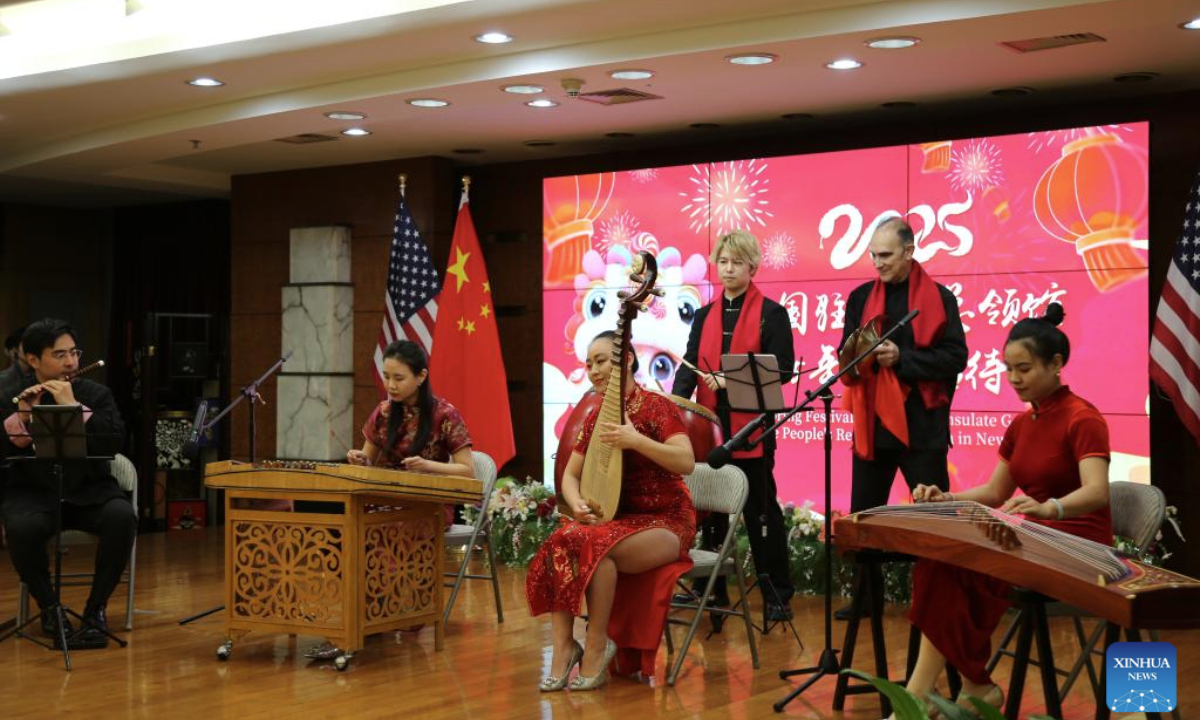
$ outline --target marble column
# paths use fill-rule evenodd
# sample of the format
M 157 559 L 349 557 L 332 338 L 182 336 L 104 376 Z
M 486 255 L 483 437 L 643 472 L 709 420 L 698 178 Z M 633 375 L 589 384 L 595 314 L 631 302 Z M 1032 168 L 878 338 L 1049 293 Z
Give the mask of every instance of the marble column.
M 277 409 L 276 456 L 280 458 L 325 461 L 344 461 L 345 448 L 354 446 L 352 419 L 353 381 L 353 286 L 350 282 L 350 231 L 347 226 L 292 228 L 290 235 L 290 282 L 282 287 L 282 349 L 293 353 L 279 374 Z

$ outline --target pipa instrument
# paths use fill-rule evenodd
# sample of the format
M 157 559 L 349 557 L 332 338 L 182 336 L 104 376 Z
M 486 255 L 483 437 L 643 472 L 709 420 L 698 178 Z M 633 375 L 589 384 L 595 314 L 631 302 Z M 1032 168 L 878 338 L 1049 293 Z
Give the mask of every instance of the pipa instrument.
M 636 289 L 617 293 L 621 301 L 613 350 L 613 360 L 609 378 L 597 418 L 597 423 L 625 424 L 624 396 L 628 381 L 625 365 L 627 354 L 634 351 L 631 345 L 632 322 L 650 295 L 661 295 L 662 291 L 653 288 L 658 274 L 654 256 L 643 250 L 634 259 L 630 281 L 637 285 Z M 601 520 L 611 520 L 615 514 L 620 500 L 623 468 L 623 452 L 601 441 L 594 435 L 585 455 L 580 482 L 580 494 L 594 515 Z

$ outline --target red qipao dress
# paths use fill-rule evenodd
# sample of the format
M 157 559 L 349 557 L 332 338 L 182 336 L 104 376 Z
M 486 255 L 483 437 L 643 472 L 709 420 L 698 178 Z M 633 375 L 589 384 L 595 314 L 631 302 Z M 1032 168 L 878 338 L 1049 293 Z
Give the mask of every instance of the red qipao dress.
M 1109 457 L 1109 433 L 1105 420 L 1094 406 L 1064 386 L 1015 419 L 1007 430 L 999 450 L 1000 457 L 1008 463 L 1010 474 L 1020 491 L 1040 502 L 1062 497 L 1080 488 L 1079 461 L 1089 457 Z M 991 654 L 991 638 L 1009 604 L 1007 597 L 1011 585 L 995 578 L 952 565 L 921 559 L 914 568 L 913 595 L 909 618 L 960 673 L 974 684 L 992 683 L 985 666 Z M 1113 539 L 1110 510 L 1107 506 L 1095 511 L 1060 521 L 1028 520 L 1107 545 Z
M 680 539 L 680 553 L 676 562 L 635 575 L 620 573 L 607 633 L 619 647 L 614 669 L 616 673 L 653 675 L 657 650 L 664 628 L 675 581 L 693 566 L 688 554 L 696 532 L 694 507 L 681 475 L 667 471 L 637 452 L 626 450 L 624 457 L 624 473 L 620 503 L 613 519 L 600 525 L 586 525 L 566 518 L 541 547 L 531 562 L 526 581 L 527 598 L 533 616 L 552 611 L 565 611 L 579 617 L 585 591 L 598 564 L 618 542 L 642 530 L 665 527 Z M 660 442 L 687 432 L 672 401 L 635 387 L 625 404 L 627 418 L 641 434 Z M 598 406 L 586 419 L 573 451 L 585 455 L 600 410 Z
M 384 400 L 374 409 L 362 428 L 362 437 L 381 450 L 373 465 L 390 469 L 403 469 L 402 460 L 412 455 L 410 451 L 418 433 L 420 412 L 418 407 Z M 456 451 L 473 444 L 460 412 L 450 403 L 435 396 L 431 435 L 418 455 L 428 460 L 439 462 L 449 462 Z M 392 446 L 387 447 L 388 421 L 393 408 L 398 408 L 403 415 Z M 453 506 L 446 504 L 445 508 L 447 526 L 453 522 Z

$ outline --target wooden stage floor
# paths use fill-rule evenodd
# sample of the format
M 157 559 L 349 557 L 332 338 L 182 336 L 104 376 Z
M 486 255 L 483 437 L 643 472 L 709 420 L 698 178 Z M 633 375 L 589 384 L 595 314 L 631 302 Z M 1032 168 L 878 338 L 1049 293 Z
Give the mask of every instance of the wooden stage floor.
M 343 674 L 329 664 L 307 661 L 302 654 L 320 638 L 249 635 L 226 663 L 214 657 L 223 636 L 219 614 L 180 628 L 177 620 L 222 602 L 221 530 L 214 528 L 193 533 L 148 534 L 139 539 L 135 621 L 128 648 L 73 652 L 74 672 L 64 672 L 61 655 L 28 642 L 9 640 L 0 646 L 0 711 L 7 718 L 97 717 L 102 718 L 330 718 L 552 718 L 634 720 L 657 718 L 777 718 L 771 706 L 795 685 L 778 677 L 778 669 L 812 665 L 823 644 L 822 598 L 797 598 L 795 624 L 806 646 L 802 652 L 792 637 L 776 630 L 760 640 L 762 669 L 753 671 L 742 625 L 729 621 L 723 633 L 694 643 L 675 688 L 664 683 L 665 649 L 660 651 L 658 676 L 644 683 L 618 678 L 600 692 L 540 694 L 536 686 L 549 665 L 549 621 L 529 617 L 523 596 L 524 571 L 502 570 L 505 623 L 497 625 L 488 583 L 470 580 L 455 609 L 443 652 L 434 652 L 432 630 L 374 637 Z M 879 719 L 879 702 L 870 694 L 851 698 L 844 714 L 831 711 L 834 679 L 823 679 L 785 709 L 783 717 Z M 1200 683 L 1189 679 L 1200 661 L 1200 631 L 1162 633 L 1177 649 L 1182 717 L 1200 717 Z M 887 641 L 891 674 L 902 673 L 908 628 L 900 607 L 888 607 Z M 18 581 L 6 557 L 0 563 L 0 621 L 15 613 Z M 1083 679 L 1066 699 L 1066 718 L 1092 718 L 1093 704 Z M 1076 651 L 1068 622 L 1054 620 L 1055 656 L 1074 659 Z M 1036 671 L 1028 682 L 1023 712 L 1032 714 L 1042 709 Z M 78 546 L 68 559 L 68 569 L 90 569 L 91 548 Z M 126 589 L 121 585 L 110 604 L 110 623 L 121 626 Z M 870 632 L 863 632 L 855 665 L 871 668 Z M 81 608 L 87 590 L 74 588 L 67 596 L 69 606 Z M 834 623 L 834 647 L 841 647 L 844 623 Z M 1007 663 L 1002 663 L 996 677 L 1006 683 Z

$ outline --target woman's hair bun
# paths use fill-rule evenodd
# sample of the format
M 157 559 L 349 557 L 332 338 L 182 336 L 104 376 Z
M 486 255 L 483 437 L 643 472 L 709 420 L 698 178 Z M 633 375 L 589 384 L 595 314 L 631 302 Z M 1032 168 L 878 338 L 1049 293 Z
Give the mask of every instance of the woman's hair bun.
M 1047 307 L 1042 318 L 1057 328 L 1063 321 L 1065 317 L 1065 312 L 1063 307 L 1060 303 L 1052 302 Z

